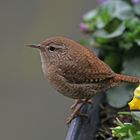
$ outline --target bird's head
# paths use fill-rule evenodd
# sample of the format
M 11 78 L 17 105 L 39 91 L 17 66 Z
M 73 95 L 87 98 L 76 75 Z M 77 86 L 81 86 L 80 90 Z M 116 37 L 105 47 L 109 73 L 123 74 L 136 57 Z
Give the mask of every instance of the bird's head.
M 36 44 L 28 45 L 30 47 L 39 49 L 41 57 L 42 62 L 50 65 L 51 64 L 55 65 L 59 65 L 63 63 L 67 63 L 76 61 L 76 59 L 81 59 L 78 57 L 84 53 L 85 53 L 86 50 L 87 49 L 76 42 L 70 39 L 63 37 L 53 37 L 49 38 L 39 44 L 35 45 Z

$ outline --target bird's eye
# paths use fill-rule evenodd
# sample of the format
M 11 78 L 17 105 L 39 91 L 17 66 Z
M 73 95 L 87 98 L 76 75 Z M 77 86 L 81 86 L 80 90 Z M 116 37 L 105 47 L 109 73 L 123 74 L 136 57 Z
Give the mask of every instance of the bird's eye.
M 51 46 L 49 46 L 48 49 L 51 53 L 52 52 L 55 50 L 55 47 Z

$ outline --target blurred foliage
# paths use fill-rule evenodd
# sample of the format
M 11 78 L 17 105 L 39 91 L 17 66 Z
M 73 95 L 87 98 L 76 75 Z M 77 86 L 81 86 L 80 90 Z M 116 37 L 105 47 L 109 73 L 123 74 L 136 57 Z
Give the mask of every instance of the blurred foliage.
M 83 21 L 80 27 L 80 28 L 83 32 L 84 33 L 88 35 L 88 39 L 80 41 L 84 44 L 88 44 L 99 49 L 105 62 L 116 72 L 136 76 L 140 76 L 140 17 L 140 3 L 135 4 L 134 0 L 105 0 L 95 9 L 90 11 L 83 16 Z M 130 85 L 127 85 L 123 86 L 117 87 L 107 91 L 107 97 L 108 103 L 112 106 L 116 108 L 120 108 L 125 106 L 132 96 L 132 92 L 130 92 L 132 89 Z
M 132 121 L 130 122 L 122 122 L 117 118 L 116 117 L 116 122 L 117 126 L 113 128 L 112 127 L 112 131 L 113 137 L 117 138 L 119 140 L 140 140 L 140 112 L 134 111 L 136 112 L 122 112 L 118 113 L 120 114 L 120 117 L 125 116 L 125 120 L 127 117 L 127 120 L 130 116 L 132 119 Z

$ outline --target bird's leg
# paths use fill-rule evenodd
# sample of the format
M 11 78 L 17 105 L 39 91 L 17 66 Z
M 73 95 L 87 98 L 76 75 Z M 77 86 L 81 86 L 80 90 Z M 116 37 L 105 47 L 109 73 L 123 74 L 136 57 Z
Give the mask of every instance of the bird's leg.
M 83 107 L 84 103 L 78 103 L 75 108 L 72 112 L 67 119 L 67 124 L 70 124 L 73 119 L 74 119 L 81 108 Z
M 67 124 L 71 123 L 72 120 L 77 116 L 81 116 L 88 117 L 87 114 L 86 114 L 79 112 L 81 108 L 82 108 L 84 104 L 88 103 L 92 104 L 92 101 L 88 99 L 78 99 L 76 100 L 75 100 L 74 104 L 71 106 L 72 112 L 68 118 L 67 119 Z
M 69 107 L 73 110 L 75 109 L 78 104 L 79 104 L 81 100 L 79 99 L 75 99 L 74 102 L 75 103 L 71 105 L 73 106 Z
M 85 104 L 86 103 L 93 104 L 93 102 L 90 98 L 89 100 L 85 99 L 75 99 L 74 103 L 71 107 L 72 110 L 74 110 L 77 106 L 79 103 L 84 103 Z

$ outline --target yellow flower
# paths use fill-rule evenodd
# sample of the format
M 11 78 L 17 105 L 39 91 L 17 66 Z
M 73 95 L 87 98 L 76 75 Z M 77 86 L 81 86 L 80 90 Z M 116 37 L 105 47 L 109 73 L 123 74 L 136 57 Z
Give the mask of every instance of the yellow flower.
M 134 92 L 134 96 L 132 100 L 132 102 L 131 100 L 128 104 L 130 108 L 130 110 L 140 110 L 140 84 L 135 90 Z

